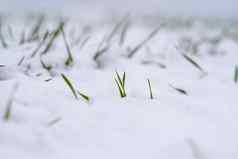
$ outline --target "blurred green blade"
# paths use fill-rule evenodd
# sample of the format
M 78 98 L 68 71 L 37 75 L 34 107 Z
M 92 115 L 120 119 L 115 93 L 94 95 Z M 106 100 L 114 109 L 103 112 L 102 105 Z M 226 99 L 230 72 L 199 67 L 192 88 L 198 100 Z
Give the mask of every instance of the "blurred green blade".
M 238 64 L 235 68 L 234 78 L 234 82 L 237 83 L 238 81 Z

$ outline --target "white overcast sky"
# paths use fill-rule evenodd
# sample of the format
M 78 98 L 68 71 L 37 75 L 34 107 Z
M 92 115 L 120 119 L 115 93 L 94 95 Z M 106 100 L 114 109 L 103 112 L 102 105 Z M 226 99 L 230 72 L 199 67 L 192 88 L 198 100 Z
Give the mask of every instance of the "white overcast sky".
M 88 11 L 93 11 L 95 7 L 99 8 L 103 8 L 104 10 L 111 9 L 115 11 L 120 11 L 125 12 L 129 10 L 140 13 L 149 13 L 155 11 L 170 15 L 185 15 L 192 16 L 190 15 L 201 16 L 208 16 L 229 17 L 233 17 L 238 18 L 238 0 L 0 0 L 0 11 L 6 11 L 10 12 L 19 11 L 24 11 L 30 9 L 42 10 L 61 11 L 80 11 L 80 8 L 86 4 L 89 6 L 95 6 L 89 8 Z

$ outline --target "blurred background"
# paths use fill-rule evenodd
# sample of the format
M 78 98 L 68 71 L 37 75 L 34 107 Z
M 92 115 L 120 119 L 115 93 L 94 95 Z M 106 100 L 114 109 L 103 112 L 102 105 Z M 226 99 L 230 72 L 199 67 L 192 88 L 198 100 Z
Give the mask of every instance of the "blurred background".
M 231 18 L 233 19 L 238 17 L 238 0 L 176 0 L 178 1 L 172 0 L 116 0 L 0 0 L 0 10 L 1 12 L 10 14 L 27 12 L 31 11 L 36 12 L 46 12 L 56 14 L 71 14 L 75 16 L 86 13 L 90 14 L 94 14 L 99 12 L 121 14 L 119 13 L 131 12 L 135 14 L 159 14 L 165 16 L 187 16 L 206 17 Z

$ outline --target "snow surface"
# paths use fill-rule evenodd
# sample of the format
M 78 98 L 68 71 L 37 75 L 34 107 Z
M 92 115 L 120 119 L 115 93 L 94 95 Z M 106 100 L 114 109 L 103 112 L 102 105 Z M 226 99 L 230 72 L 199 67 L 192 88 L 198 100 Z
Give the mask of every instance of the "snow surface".
M 104 35 L 112 30 L 113 25 L 101 23 L 93 24 L 88 34 L 93 37 L 80 49 L 80 44 L 71 47 L 75 62 L 72 68 L 65 68 L 64 63 L 67 54 L 61 35 L 57 41 L 57 45 L 42 57 L 45 63 L 53 66 L 51 73 L 42 68 L 38 55 L 32 59 L 30 56 L 37 46 L 38 42 L 25 43 L 24 45 L 18 45 L 17 38 L 20 34 L 20 30 L 28 25 L 16 20 L 8 24 L 14 26 L 16 22 L 18 27 L 14 27 L 15 38 L 6 35 L 9 48 L 0 48 L 0 64 L 5 66 L 0 68 L 0 115 L 4 115 L 9 97 L 13 98 L 10 121 L 0 120 L 0 157 L 6 159 L 13 159 L 17 158 L 28 159 L 76 159 L 80 158 L 87 159 L 171 159 L 236 159 L 238 155 L 238 105 L 237 101 L 238 87 L 234 82 L 234 69 L 238 62 L 238 45 L 236 40 L 231 37 L 224 36 L 221 28 L 210 28 L 197 24 L 191 27 L 183 29 L 175 29 L 162 28 L 158 34 L 150 41 L 131 59 L 126 58 L 128 47 L 132 48 L 139 43 L 153 30 L 154 26 L 139 24 L 130 27 L 124 46 L 118 46 L 118 36 L 113 38 L 111 48 L 100 57 L 101 68 L 97 68 L 96 62 L 91 59 Z M 90 96 L 92 100 L 88 103 L 84 99 L 76 100 L 69 89 L 60 76 L 60 72 L 68 76 L 76 88 Z M 183 57 L 181 53 L 192 50 L 182 45 L 181 39 L 189 44 L 201 42 L 196 54 L 188 54 L 204 69 L 203 73 Z M 122 99 L 119 95 L 114 79 L 116 69 L 120 73 L 125 71 L 127 76 L 126 83 L 127 97 Z M 67 39 L 72 44 L 76 34 L 80 34 L 83 23 L 73 21 L 66 29 Z M 147 82 L 148 77 L 150 79 L 155 99 L 150 100 Z M 182 94 L 170 87 L 170 85 L 185 90 L 188 95 Z M 216 39 L 221 38 L 218 43 L 214 44 L 203 39 Z M 69 36 L 71 28 L 76 28 L 76 32 Z M 17 64 L 24 55 L 24 62 L 19 66 Z M 18 83 L 18 89 L 13 93 L 13 86 Z M 163 64 L 167 67 L 162 69 L 157 63 Z M 47 28 L 54 28 L 54 23 Z M 59 121 L 51 125 L 54 120 Z M 146 66 L 145 61 L 150 61 Z M 52 79 L 46 83 L 46 79 Z

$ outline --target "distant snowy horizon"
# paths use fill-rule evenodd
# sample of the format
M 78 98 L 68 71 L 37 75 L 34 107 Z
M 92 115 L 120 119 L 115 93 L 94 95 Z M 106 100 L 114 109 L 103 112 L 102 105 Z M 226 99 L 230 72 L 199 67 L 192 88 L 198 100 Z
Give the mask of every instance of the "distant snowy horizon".
M 128 1 L 124 0 L 117 1 L 101 0 L 91 0 L 87 1 L 83 0 L 43 0 L 39 1 L 33 0 L 4 0 L 0 2 L 0 11 L 9 13 L 31 11 L 40 11 L 58 13 L 67 13 L 71 12 L 72 14 L 83 12 L 93 12 L 96 10 L 100 12 L 106 12 L 111 11 L 120 13 L 123 12 L 132 12 L 138 14 L 142 14 L 161 13 L 162 15 L 177 16 L 200 16 L 205 17 L 238 18 L 238 1 L 234 0 L 219 0 L 221 1 L 209 0 L 210 1 L 202 0 L 198 1 L 194 0 L 181 0 L 177 1 L 169 0 L 144 0 L 140 1 L 132 0 Z

